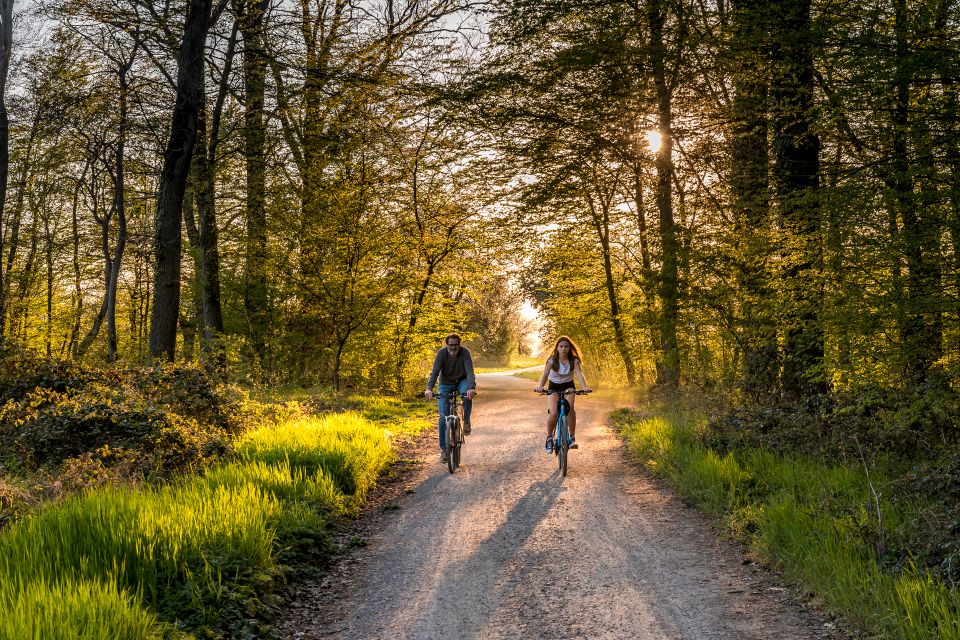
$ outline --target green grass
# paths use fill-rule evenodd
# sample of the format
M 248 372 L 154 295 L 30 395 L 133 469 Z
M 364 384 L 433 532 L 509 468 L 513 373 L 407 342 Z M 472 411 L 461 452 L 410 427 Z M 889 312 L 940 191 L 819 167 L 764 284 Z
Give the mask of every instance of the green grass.
M 236 460 L 161 487 L 101 489 L 55 502 L 14 524 L 0 536 L 0 640 L 27 638 L 150 638 L 177 635 L 172 623 L 210 636 L 257 637 L 264 632 L 255 618 L 269 608 L 269 597 L 283 573 L 281 562 L 318 559 L 317 554 L 330 551 L 325 542 L 327 522 L 358 509 L 365 495 L 394 455 L 386 432 L 357 413 L 341 413 L 318 418 L 303 418 L 250 432 L 238 440 Z
M 390 438 L 414 436 L 434 426 L 433 412 L 436 406 L 421 397 L 412 400 L 393 397 L 365 394 L 349 396 L 347 400 L 348 406 L 363 417 L 385 430 Z
M 539 381 L 542 371 L 524 371 L 513 374 L 513 376 L 534 381 Z
M 524 357 L 514 355 L 505 366 L 479 366 L 474 368 L 476 373 L 487 373 L 508 371 L 536 366 L 542 366 L 544 362 L 544 358 Z
M 871 633 L 890 638 L 960 640 L 960 595 L 913 566 L 894 574 L 883 571 L 863 532 L 881 528 L 871 507 L 871 494 L 864 471 L 760 450 L 721 456 L 698 443 L 697 432 L 704 420 L 697 413 L 671 407 L 645 416 L 629 410 L 614 411 L 613 419 L 633 455 L 656 473 L 667 478 L 680 494 L 722 522 L 730 532 L 749 542 L 753 550 L 780 568 L 788 579 L 815 593 L 827 608 Z M 884 525 L 913 516 L 902 508 L 883 500 L 880 506 L 888 521 Z
M 51 640 L 64 639 L 99 640 L 141 640 L 165 637 L 170 629 L 162 624 L 131 595 L 118 591 L 116 586 L 89 581 L 57 580 L 52 582 L 40 579 L 27 582 L 7 580 L 0 583 L 0 640 Z
M 234 489 L 209 485 L 199 477 L 182 484 L 142 490 L 116 488 L 68 498 L 15 525 L 0 538 L 0 581 L 27 585 L 61 580 L 102 582 L 136 595 L 142 603 L 168 620 L 184 617 L 197 627 L 213 623 L 215 608 L 220 605 L 225 583 L 229 586 L 249 576 L 276 570 L 273 554 L 275 539 L 271 522 L 279 521 L 283 510 L 278 500 L 248 483 Z
M 238 457 L 245 462 L 257 461 L 270 464 L 288 463 L 292 469 L 300 469 L 312 475 L 321 470 L 330 477 L 336 489 L 354 501 L 362 501 L 368 489 L 373 485 L 380 473 L 393 460 L 393 453 L 384 431 L 356 413 L 343 413 L 314 418 L 303 418 L 290 422 L 279 429 L 265 428 L 248 433 L 239 440 L 236 449 Z

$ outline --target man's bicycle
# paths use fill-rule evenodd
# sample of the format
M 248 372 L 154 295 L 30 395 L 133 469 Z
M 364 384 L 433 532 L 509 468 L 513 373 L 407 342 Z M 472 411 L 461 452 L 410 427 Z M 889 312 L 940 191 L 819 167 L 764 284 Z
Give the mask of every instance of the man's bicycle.
M 563 476 L 567 476 L 568 462 L 568 454 L 571 437 L 569 432 L 568 417 L 570 407 L 564 395 L 584 395 L 591 392 L 587 390 L 566 389 L 562 393 L 558 403 L 558 416 L 556 425 L 553 431 L 553 451 L 558 459 L 559 467 Z M 561 393 L 550 389 L 545 389 L 540 395 L 551 395 Z
M 446 457 L 448 469 L 451 475 L 460 464 L 461 454 L 461 448 L 464 442 L 461 396 L 458 391 L 454 390 L 444 394 L 437 394 L 437 397 L 449 399 L 449 409 L 444 419 L 444 427 L 446 431 Z

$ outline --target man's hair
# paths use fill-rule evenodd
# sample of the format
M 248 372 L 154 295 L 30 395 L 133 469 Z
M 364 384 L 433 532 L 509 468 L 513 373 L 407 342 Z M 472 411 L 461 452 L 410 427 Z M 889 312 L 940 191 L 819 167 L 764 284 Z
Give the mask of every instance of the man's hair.
M 455 333 L 451 333 L 445 338 L 444 343 L 448 345 L 451 339 L 455 339 L 458 343 L 462 342 L 461 337 L 461 336 Z

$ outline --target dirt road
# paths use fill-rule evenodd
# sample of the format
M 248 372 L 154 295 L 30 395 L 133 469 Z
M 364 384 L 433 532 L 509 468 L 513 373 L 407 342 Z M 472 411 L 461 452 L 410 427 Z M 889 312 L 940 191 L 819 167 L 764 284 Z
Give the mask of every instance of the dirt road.
M 478 379 L 481 395 L 475 402 L 474 431 L 465 444 L 462 467 L 453 475 L 433 456 L 411 481 L 411 490 L 381 515 L 367 547 L 357 551 L 331 579 L 303 589 L 279 624 L 286 638 L 414 639 L 577 638 L 621 639 L 803 639 L 840 637 L 824 622 L 795 603 L 765 573 L 747 564 L 731 545 L 717 543 L 705 520 L 625 461 L 619 442 L 604 423 L 615 402 L 597 395 L 578 398 L 580 450 L 571 451 L 569 476 L 560 477 L 555 458 L 543 453 L 543 399 L 530 392 L 535 383 L 515 377 L 487 374 Z

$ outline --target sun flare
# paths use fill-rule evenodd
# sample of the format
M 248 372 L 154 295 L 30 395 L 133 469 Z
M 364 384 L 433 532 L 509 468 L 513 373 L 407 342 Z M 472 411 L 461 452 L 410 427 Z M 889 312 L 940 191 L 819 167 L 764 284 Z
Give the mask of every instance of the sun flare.
M 647 144 L 651 152 L 656 153 L 661 149 L 662 140 L 660 132 L 655 130 L 651 130 L 646 133 Z

